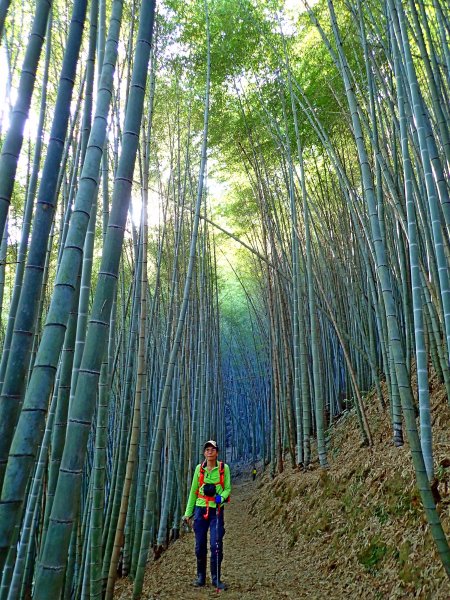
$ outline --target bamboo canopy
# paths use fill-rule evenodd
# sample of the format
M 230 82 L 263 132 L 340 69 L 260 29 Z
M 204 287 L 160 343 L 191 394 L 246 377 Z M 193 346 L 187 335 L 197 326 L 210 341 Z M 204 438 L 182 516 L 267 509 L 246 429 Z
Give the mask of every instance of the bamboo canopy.
M 274 477 L 285 469 L 329 468 L 329 436 L 337 419 L 351 411 L 357 416 L 363 453 L 375 452 L 368 407 L 373 403 L 390 421 L 392 446 L 408 445 L 425 518 L 445 572 L 450 578 L 450 549 L 436 502 L 437 469 L 429 381 L 435 375 L 450 399 L 450 7 L 442 0 L 321 0 L 294 6 L 286 0 L 205 0 L 30 2 L 0 0 L 0 210 L 0 600 L 28 598 L 113 598 L 118 573 L 133 578 L 134 598 L 141 598 L 147 563 L 178 536 L 193 472 L 206 439 L 216 439 L 227 462 L 260 462 Z

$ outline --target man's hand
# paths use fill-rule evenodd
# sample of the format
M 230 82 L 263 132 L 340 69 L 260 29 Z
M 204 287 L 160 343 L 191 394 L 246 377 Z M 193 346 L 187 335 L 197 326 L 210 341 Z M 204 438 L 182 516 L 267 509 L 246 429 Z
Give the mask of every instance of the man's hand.
M 218 505 L 222 504 L 222 496 L 217 494 L 215 497 L 215 503 Z

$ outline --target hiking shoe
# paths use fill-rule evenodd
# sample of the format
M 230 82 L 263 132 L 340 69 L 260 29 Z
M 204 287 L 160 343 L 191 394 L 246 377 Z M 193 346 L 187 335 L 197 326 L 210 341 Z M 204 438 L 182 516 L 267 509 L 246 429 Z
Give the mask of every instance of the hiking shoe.
M 218 582 L 213 581 L 212 584 L 218 591 L 224 591 L 228 589 L 228 585 L 223 582 Z
M 198 574 L 197 579 L 194 580 L 192 585 L 195 587 L 201 587 L 205 586 L 206 580 L 205 576 L 203 575 L 199 575 Z

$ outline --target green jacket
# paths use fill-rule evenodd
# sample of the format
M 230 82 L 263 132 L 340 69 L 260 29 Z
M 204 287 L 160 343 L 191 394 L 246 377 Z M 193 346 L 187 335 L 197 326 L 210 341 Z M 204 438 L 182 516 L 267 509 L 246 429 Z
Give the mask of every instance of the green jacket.
M 224 463 L 224 488 L 220 484 L 219 464 L 211 470 L 209 472 L 205 467 L 204 480 L 204 484 L 211 483 L 216 485 L 216 493 L 222 496 L 224 501 L 230 496 L 231 490 L 231 479 L 229 466 Z M 193 515 L 195 506 L 199 506 L 206 507 L 206 500 L 197 497 L 196 493 L 199 489 L 200 463 L 196 468 L 194 474 L 187 504 L 185 512 L 185 516 L 189 518 Z M 211 507 L 216 507 L 216 503 L 210 500 L 209 505 Z M 203 486 L 200 490 L 201 495 L 203 491 Z

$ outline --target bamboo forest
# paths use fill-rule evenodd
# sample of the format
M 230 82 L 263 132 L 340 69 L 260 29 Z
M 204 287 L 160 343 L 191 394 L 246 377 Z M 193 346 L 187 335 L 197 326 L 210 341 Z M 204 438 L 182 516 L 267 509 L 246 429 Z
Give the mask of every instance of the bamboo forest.
M 450 6 L 447 0 L 0 0 L 0 600 L 205 599 L 226 587 L 221 578 L 223 515 L 226 514 L 222 576 L 228 585 L 227 598 L 450 599 Z M 199 526 L 187 506 L 211 520 L 211 578 L 199 558 Z M 215 494 L 205 493 L 210 467 L 221 471 Z

